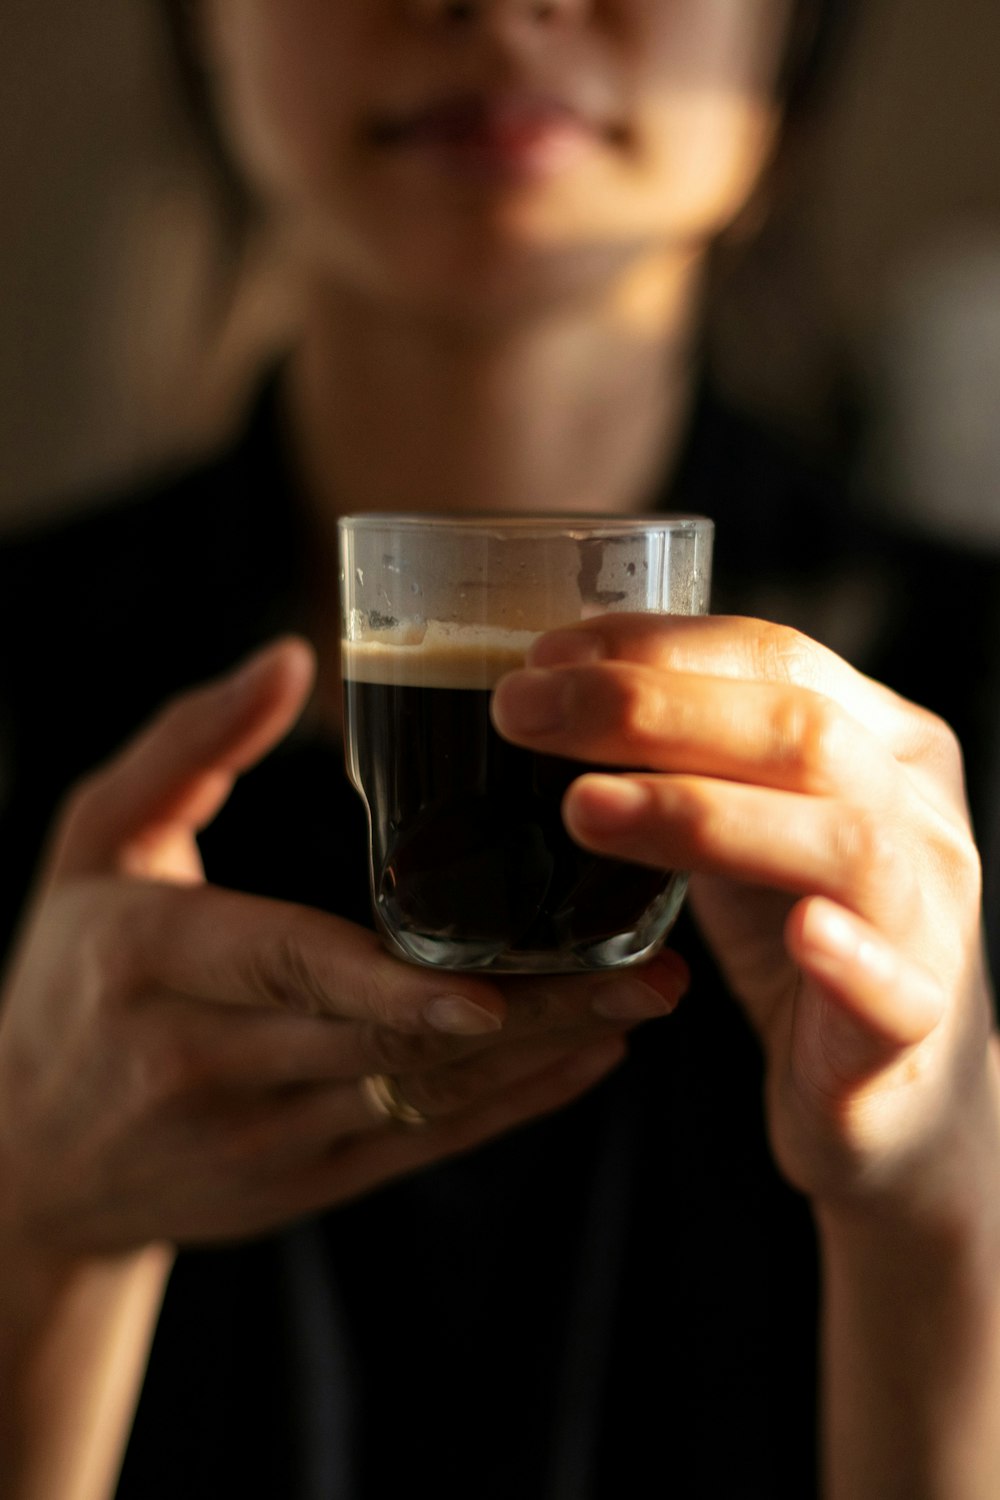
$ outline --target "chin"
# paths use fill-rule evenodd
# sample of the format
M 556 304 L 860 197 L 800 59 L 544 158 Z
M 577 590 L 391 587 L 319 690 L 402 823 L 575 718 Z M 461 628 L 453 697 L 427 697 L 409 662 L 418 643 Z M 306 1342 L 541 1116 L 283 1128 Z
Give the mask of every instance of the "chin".
M 449 263 L 433 257 L 422 263 L 415 256 L 408 265 L 395 267 L 391 287 L 395 302 L 415 313 L 422 312 L 479 326 L 547 316 L 578 306 L 603 301 L 622 274 L 628 259 L 617 246 L 614 251 L 598 250 L 562 252 L 550 249 L 498 254 L 484 253 L 457 257 Z
M 511 213 L 456 222 L 440 218 L 389 224 L 378 219 L 361 222 L 349 238 L 340 233 L 312 243 L 313 270 L 336 286 L 411 316 L 429 316 L 479 326 L 542 316 L 575 306 L 599 303 L 612 293 L 633 264 L 657 242 L 652 236 L 602 233 L 559 235 Z

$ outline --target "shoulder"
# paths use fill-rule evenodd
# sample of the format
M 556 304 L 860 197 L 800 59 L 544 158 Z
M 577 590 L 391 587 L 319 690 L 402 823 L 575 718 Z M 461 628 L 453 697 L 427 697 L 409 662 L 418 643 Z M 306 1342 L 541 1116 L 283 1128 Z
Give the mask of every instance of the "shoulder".
M 210 465 L 112 494 L 85 498 L 71 514 L 24 527 L 0 541 L 0 608 L 7 623 L 36 617 L 62 620 L 75 605 L 78 614 L 98 616 L 110 601 L 105 591 L 110 583 L 116 595 L 125 597 L 141 571 L 163 571 L 170 557 L 182 548 L 193 518 L 208 497 Z
M 220 549 L 238 556 L 260 523 L 267 503 L 276 510 L 286 464 L 270 401 L 260 401 L 234 438 L 214 454 L 191 463 L 173 466 L 111 494 L 84 496 L 70 514 L 22 528 L 0 541 L 0 610 L 46 614 L 52 618 L 66 617 L 72 605 L 81 617 L 97 622 L 109 618 L 114 604 L 151 606 L 180 569 L 188 578 L 210 570 Z
M 217 455 L 94 504 L 67 520 L 23 529 L 0 544 L 0 727 L 22 777 L 46 763 L 48 784 L 70 778 L 111 751 L 170 694 L 223 669 L 276 628 L 295 564 L 297 543 L 286 461 L 268 410 L 258 408 L 235 440 Z

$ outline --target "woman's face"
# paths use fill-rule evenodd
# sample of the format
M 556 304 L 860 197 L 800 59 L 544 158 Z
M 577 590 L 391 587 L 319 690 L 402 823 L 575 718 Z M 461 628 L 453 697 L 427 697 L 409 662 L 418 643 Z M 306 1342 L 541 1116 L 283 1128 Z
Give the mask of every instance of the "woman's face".
M 204 0 L 207 48 L 230 141 L 255 193 L 288 224 L 314 271 L 409 306 L 505 308 L 591 286 L 648 252 L 694 255 L 740 210 L 759 173 L 773 128 L 772 90 L 791 10 L 791 0 Z

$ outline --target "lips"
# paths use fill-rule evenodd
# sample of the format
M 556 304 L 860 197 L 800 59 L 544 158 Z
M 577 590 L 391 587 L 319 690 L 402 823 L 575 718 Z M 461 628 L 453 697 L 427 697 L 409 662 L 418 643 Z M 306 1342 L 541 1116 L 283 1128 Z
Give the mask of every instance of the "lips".
M 373 122 L 367 136 L 371 144 L 389 152 L 409 152 L 427 155 L 443 168 L 464 175 L 506 178 L 532 178 L 555 172 L 603 139 L 606 132 L 568 105 L 554 98 L 529 95 L 487 96 L 469 94 L 440 99 L 402 115 L 383 117 Z

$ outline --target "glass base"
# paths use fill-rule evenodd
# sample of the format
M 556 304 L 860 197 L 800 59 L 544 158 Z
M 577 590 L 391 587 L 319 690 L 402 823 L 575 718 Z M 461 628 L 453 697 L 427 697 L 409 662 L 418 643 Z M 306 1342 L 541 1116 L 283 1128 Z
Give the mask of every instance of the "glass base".
M 590 943 L 539 951 L 507 947 L 450 933 L 431 934 L 391 927 L 376 907 L 376 919 L 381 933 L 390 950 L 411 963 L 456 971 L 520 974 L 552 974 L 589 972 L 629 967 L 649 961 L 662 945 L 676 919 L 687 891 L 688 875 L 676 872 L 662 896 L 646 913 L 635 929 Z

